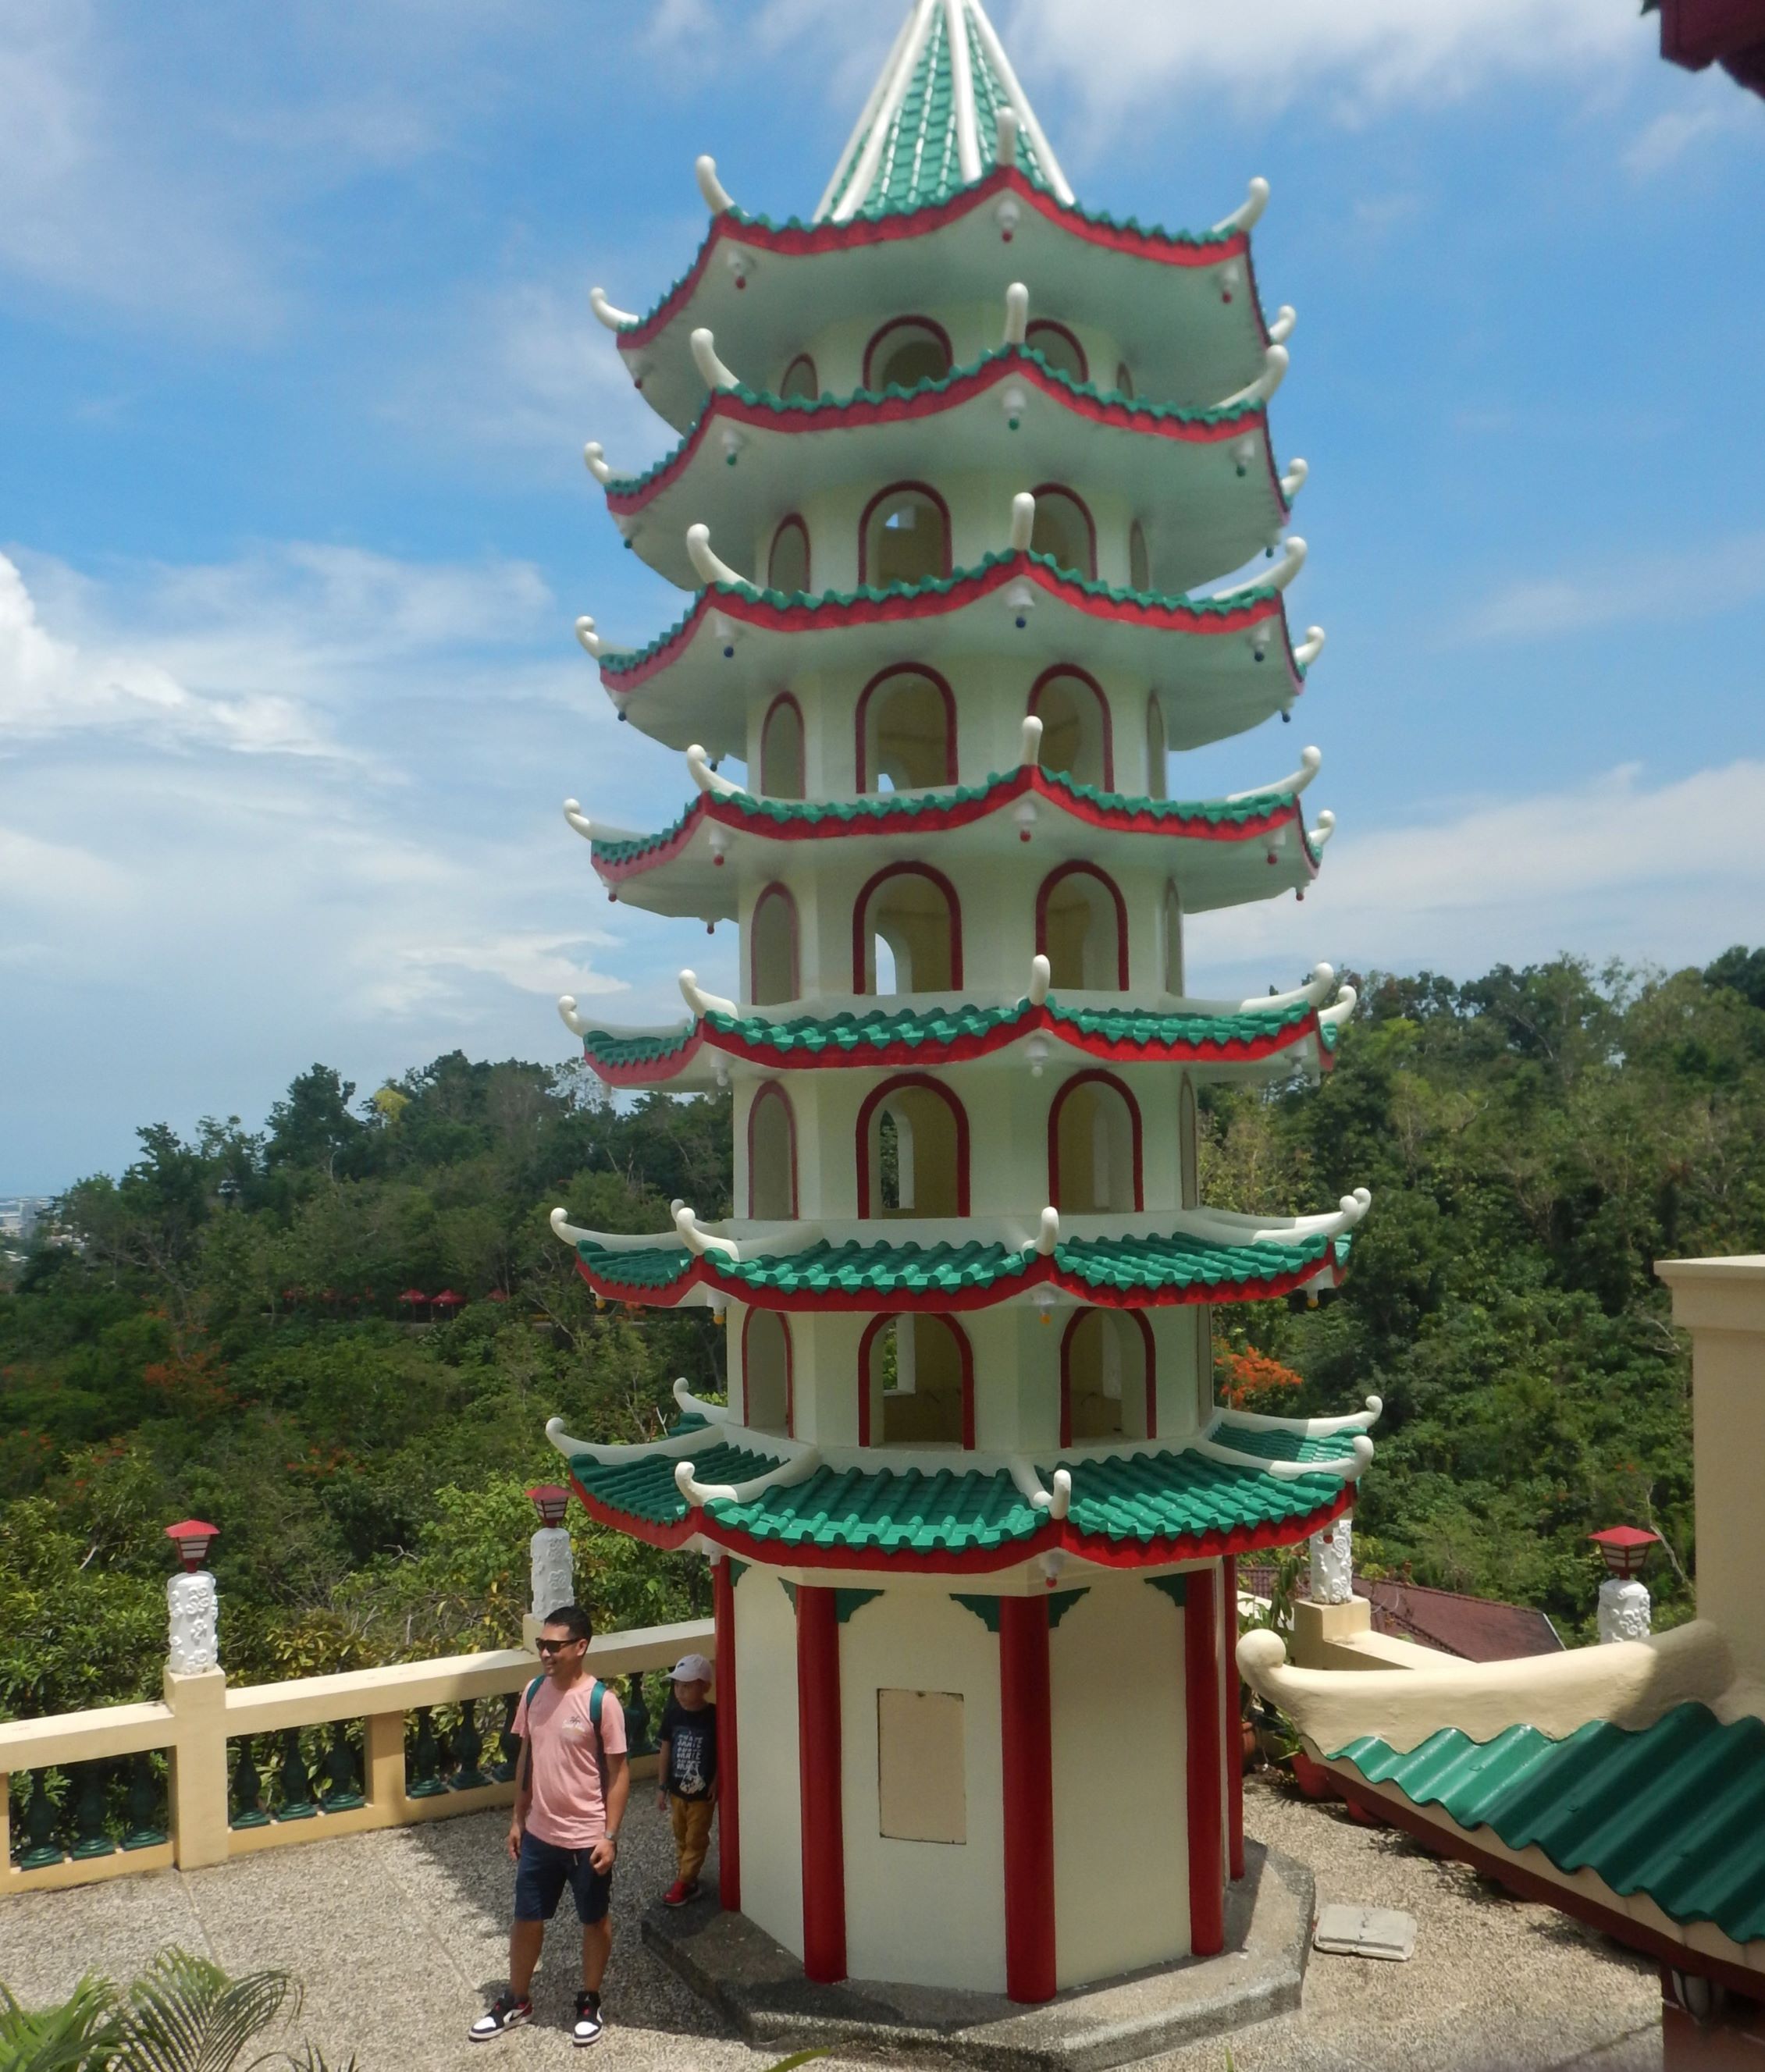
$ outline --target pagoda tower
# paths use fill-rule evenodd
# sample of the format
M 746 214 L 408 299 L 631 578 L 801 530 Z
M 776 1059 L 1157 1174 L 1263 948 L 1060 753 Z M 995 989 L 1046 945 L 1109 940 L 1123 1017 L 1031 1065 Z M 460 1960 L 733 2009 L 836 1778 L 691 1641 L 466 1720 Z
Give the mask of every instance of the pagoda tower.
M 1317 1297 L 1341 1276 L 1364 1190 L 1322 1215 L 1226 1215 L 1199 1202 L 1195 1092 L 1209 1079 L 1265 1083 L 1325 1071 L 1354 997 L 1323 964 L 1297 991 L 1247 1001 L 1192 998 L 1183 980 L 1187 915 L 1306 890 L 1332 823 L 1302 813 L 1318 751 L 1282 781 L 1199 804 L 1166 796 L 1171 755 L 1291 714 L 1323 636 L 1290 633 L 1283 598 L 1306 553 L 1286 530 L 1304 463 L 1277 464 L 1267 421 L 1294 313 L 1264 320 L 1249 249 L 1267 186 L 1210 232 L 1175 235 L 1080 209 L 979 0 L 915 0 L 813 217 L 776 224 L 738 208 L 701 157 L 710 232 L 684 277 L 641 319 L 592 297 L 643 396 L 681 435 L 669 457 L 636 479 L 586 449 L 625 544 L 690 595 L 679 622 L 636 652 L 578 627 L 620 717 L 685 758 L 693 802 L 665 832 L 635 839 L 566 808 L 612 898 L 739 928 L 739 998 L 716 998 L 683 972 L 687 1021 L 661 1030 L 609 1030 L 560 1007 L 610 1086 L 734 1089 L 735 1216 L 712 1222 L 682 1202 L 663 1234 L 613 1235 L 552 1219 L 597 1295 L 630 1304 L 709 1305 L 726 1328 L 727 1403 L 693 1398 L 657 1443 L 593 1446 L 548 1428 L 590 1514 L 657 1547 L 696 1547 L 713 1563 L 722 1762 L 721 1894 L 825 1982 L 851 1975 L 1047 1999 L 1059 1989 L 1223 1947 L 1226 1884 L 1240 1872 L 1235 1557 L 1312 1536 L 1351 1508 L 1377 1408 L 1310 1422 L 1245 1415 L 1215 1402 L 1210 1305 Z M 1260 580 L 1211 589 L 1266 553 Z

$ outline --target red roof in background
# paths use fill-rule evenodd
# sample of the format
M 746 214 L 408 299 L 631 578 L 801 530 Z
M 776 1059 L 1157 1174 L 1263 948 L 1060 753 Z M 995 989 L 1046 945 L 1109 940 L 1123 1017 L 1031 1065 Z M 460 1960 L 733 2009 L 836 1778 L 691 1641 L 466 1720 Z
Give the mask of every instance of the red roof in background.
M 1765 96 L 1765 0 L 1660 0 L 1662 56 L 1689 69 L 1699 70 L 1718 61 L 1738 82 Z
M 1373 1631 L 1409 1641 L 1467 1661 L 1486 1662 L 1562 1651 L 1563 1643 L 1545 1614 L 1537 1610 L 1392 1579 L 1355 1578 L 1354 1592 L 1372 1602 Z M 1239 1587 L 1253 1594 L 1266 1597 L 1274 1574 L 1272 1568 L 1240 1564 Z M 1306 1594 L 1302 1574 L 1300 1595 Z

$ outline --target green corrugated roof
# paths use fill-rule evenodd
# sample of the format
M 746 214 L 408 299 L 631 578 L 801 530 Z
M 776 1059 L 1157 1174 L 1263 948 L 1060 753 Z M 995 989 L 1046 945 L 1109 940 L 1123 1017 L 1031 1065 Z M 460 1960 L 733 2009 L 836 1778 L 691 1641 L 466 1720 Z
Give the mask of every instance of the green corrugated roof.
M 1724 1725 L 1702 1704 L 1685 1702 L 1641 1731 L 1592 1721 L 1559 1741 L 1526 1726 L 1514 1726 L 1481 1745 L 1456 1729 L 1445 1729 L 1405 1755 L 1372 1736 L 1350 1742 L 1330 1759 L 1352 1764 L 1369 1782 L 1394 1784 L 1416 1804 L 1438 1806 L 1459 1828 L 1491 1828 L 1510 1849 L 1537 1846 L 1561 1871 L 1589 1870 L 1621 1896 L 1643 1893 L 1677 1922 L 1710 1922 L 1737 1943 L 1765 1938 L 1765 1721 L 1751 1716 Z
M 993 792 L 1016 783 L 1019 771 L 990 773 L 982 783 L 920 794 L 881 793 L 848 799 L 796 800 L 763 797 L 739 790 L 722 796 L 747 820 L 775 825 L 909 822 L 925 814 L 985 802 Z M 1049 784 L 1100 811 L 1146 816 L 1166 822 L 1199 821 L 1209 826 L 1243 826 L 1294 804 L 1297 793 L 1275 791 L 1251 794 L 1231 800 L 1181 801 L 1113 792 L 1078 783 L 1064 772 L 1043 772 Z M 699 806 L 696 800 L 672 824 L 652 835 L 591 841 L 595 863 L 614 866 L 633 861 L 677 840 Z
M 825 1240 L 794 1253 L 735 1260 L 713 1251 L 706 1261 L 725 1285 L 801 1294 L 948 1294 L 988 1288 L 1021 1277 L 1037 1255 L 974 1240 L 962 1244 L 847 1241 L 837 1246 Z M 1087 1289 L 1143 1293 L 1277 1280 L 1347 1252 L 1347 1240 L 1310 1235 L 1290 1244 L 1218 1244 L 1174 1233 L 1154 1236 L 1076 1239 L 1055 1246 L 1055 1264 Z M 665 1289 L 691 1271 L 697 1256 L 689 1251 L 659 1247 L 612 1250 L 585 1240 L 575 1247 L 580 1261 L 607 1285 L 652 1291 Z
M 636 476 L 613 478 L 605 487 L 610 496 L 633 495 L 673 467 L 699 433 L 705 419 L 721 398 L 733 397 L 780 417 L 837 414 L 853 406 L 942 393 L 963 383 L 997 360 L 1017 360 L 1032 361 L 1052 382 L 1077 397 L 1112 404 L 1148 422 L 1170 421 L 1208 426 L 1261 421 L 1267 414 L 1267 404 L 1258 400 L 1199 407 L 1125 397 L 1092 381 L 1080 381 L 1063 369 L 1051 364 L 1039 350 L 1026 343 L 991 348 L 976 360 L 940 378 L 928 377 L 909 387 L 891 384 L 878 391 L 860 387 L 843 397 L 825 393 L 816 397 L 784 398 L 739 382 L 708 397 L 706 407 L 672 450 Z
M 1238 1426 L 1222 1419 L 1210 1435 L 1215 1441 L 1233 1450 L 1265 1460 L 1307 1464 L 1344 1462 L 1354 1457 L 1355 1429 L 1310 1436 L 1296 1429 L 1263 1429 Z
M 701 592 L 680 619 L 642 648 L 628 653 L 603 655 L 599 664 L 603 676 L 617 677 L 639 667 L 677 639 L 689 629 L 699 602 L 710 594 L 761 601 L 779 610 L 792 609 L 812 615 L 824 609 L 953 594 L 1002 563 L 1018 561 L 1043 565 L 1059 578 L 1061 587 L 1113 604 L 1131 604 L 1148 610 L 1186 610 L 1200 616 L 1229 617 L 1280 598 L 1280 590 L 1271 582 L 1248 586 L 1221 597 L 1195 597 L 1185 594 L 1170 595 L 1114 586 L 1064 569 L 1054 557 L 1030 549 L 990 552 L 973 567 L 915 583 L 899 583 L 881 587 L 863 584 L 850 591 L 825 591 L 818 596 L 804 593 L 785 593 L 746 583 L 714 583 Z
M 706 1507 L 718 1523 L 781 1545 L 927 1553 L 998 1549 L 1030 1539 L 1047 1524 L 1004 1471 L 872 1472 L 824 1466 L 800 1483 L 765 1491 L 751 1503 L 714 1503 Z M 1285 1481 L 1180 1451 L 1072 1463 L 1072 1523 L 1080 1534 L 1136 1544 L 1282 1524 L 1311 1515 L 1335 1503 L 1342 1490 L 1339 1478 L 1323 1474 Z M 673 1482 L 674 1457 L 659 1455 L 607 1468 L 581 1455 L 570 1470 L 590 1496 L 615 1511 L 655 1526 L 678 1524 L 688 1510 Z M 779 1465 L 779 1458 L 723 1444 L 691 1457 L 700 1482 L 739 1482 Z

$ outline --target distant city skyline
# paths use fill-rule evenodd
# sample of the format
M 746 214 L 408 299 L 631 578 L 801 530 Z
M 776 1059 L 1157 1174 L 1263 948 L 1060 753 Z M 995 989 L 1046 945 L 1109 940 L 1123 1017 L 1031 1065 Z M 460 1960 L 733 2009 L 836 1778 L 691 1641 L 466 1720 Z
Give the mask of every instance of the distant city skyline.
M 297 1 L 269 14 L 94 1 L 0 27 L 14 117 L 0 145 L 0 414 L 14 488 L 0 553 L 0 964 L 10 1012 L 0 1130 L 14 1185 L 43 1193 L 133 1158 L 137 1126 L 237 1112 L 249 1128 L 315 1059 L 372 1089 L 446 1050 L 562 1062 L 574 1048 L 551 1005 L 562 991 L 626 1024 L 677 1019 L 680 966 L 727 992 L 733 931 L 631 919 L 607 902 L 557 808 L 566 794 L 627 826 L 663 825 L 691 793 L 685 764 L 619 726 L 570 629 L 585 610 L 615 639 L 643 642 L 677 616 L 682 599 L 623 554 L 579 456 L 591 438 L 623 469 L 661 450 L 587 296 L 648 308 L 705 227 L 691 162 L 707 150 L 740 204 L 780 216 L 813 208 L 898 18 L 823 0 L 658 0 L 647 9 L 434 0 L 422 14 Z M 1256 0 L 1225 18 L 1171 0 L 1001 0 L 999 27 L 1085 206 L 1198 228 L 1236 208 L 1253 174 L 1273 187 L 1254 251 L 1264 302 L 1298 307 L 1292 371 L 1271 412 L 1278 452 L 1310 463 L 1294 524 L 1313 548 L 1292 606 L 1331 636 L 1292 724 L 1174 760 L 1172 791 L 1203 797 L 1280 777 L 1314 741 L 1339 830 L 1307 900 L 1195 923 L 1190 982 L 1217 993 L 1290 983 L 1314 962 L 1469 975 L 1569 952 L 1681 967 L 1759 935 L 1765 562 L 1752 460 L 1765 443 L 1765 395 L 1743 373 L 1765 307 L 1757 224 L 1765 118 L 1730 80 L 1662 64 L 1654 24 L 1615 0 L 1369 0 L 1352 10 Z

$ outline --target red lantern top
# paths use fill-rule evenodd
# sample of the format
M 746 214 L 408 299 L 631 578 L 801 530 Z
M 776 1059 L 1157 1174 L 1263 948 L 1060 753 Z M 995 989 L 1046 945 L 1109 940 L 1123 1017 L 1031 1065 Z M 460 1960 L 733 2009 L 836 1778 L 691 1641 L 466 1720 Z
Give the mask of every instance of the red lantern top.
M 1658 1543 L 1659 1535 L 1643 1529 L 1628 1526 L 1617 1526 L 1590 1534 L 1588 1538 L 1599 1547 L 1611 1575 L 1626 1579 L 1640 1572 L 1649 1548 Z
M 553 1485 L 539 1485 L 528 1490 L 526 1493 L 538 1511 L 544 1525 L 555 1527 L 562 1523 L 567 1511 L 569 1501 L 569 1491 L 562 1486 Z
M 165 1535 L 175 1542 L 185 1568 L 191 1572 L 204 1565 L 209 1541 L 218 1534 L 219 1527 L 192 1518 L 165 1527 Z

